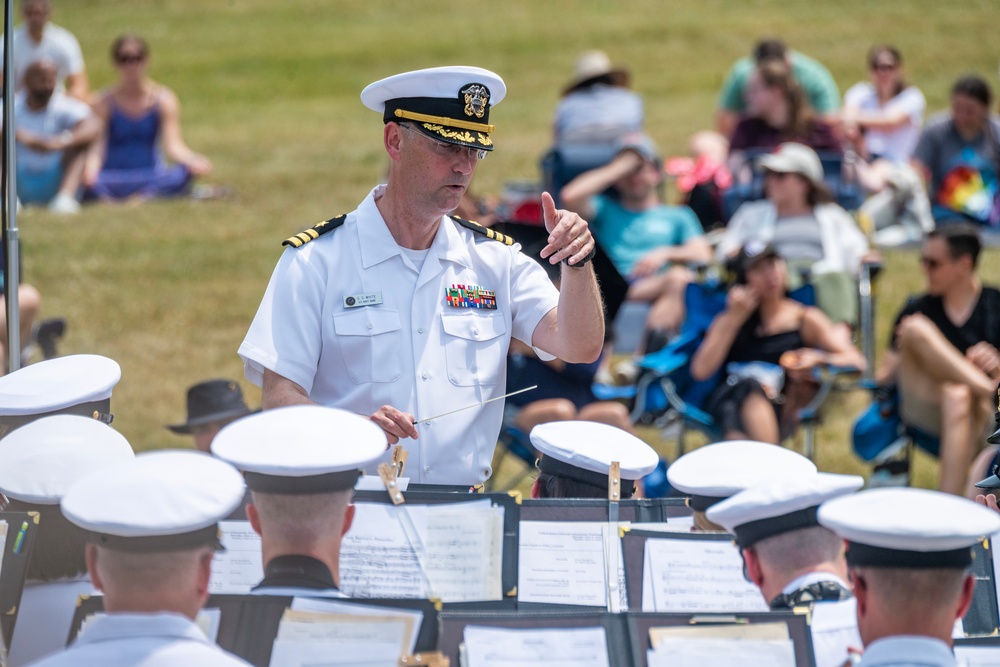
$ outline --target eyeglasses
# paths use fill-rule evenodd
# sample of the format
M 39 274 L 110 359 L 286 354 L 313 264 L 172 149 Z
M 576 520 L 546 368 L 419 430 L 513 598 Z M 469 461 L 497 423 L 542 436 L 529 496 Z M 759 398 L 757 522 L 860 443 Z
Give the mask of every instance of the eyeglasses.
M 488 151 L 450 143 L 435 140 L 416 129 L 406 124 L 400 124 L 401 127 L 425 140 L 430 143 L 434 152 L 439 155 L 446 158 L 453 158 L 463 154 L 467 155 L 470 160 L 477 161 L 487 158 Z
M 875 63 L 871 65 L 871 69 L 875 71 L 884 72 L 894 71 L 899 65 L 895 63 L 884 63 Z
M 924 269 L 932 271 L 938 268 L 943 264 L 943 260 L 930 257 L 926 256 L 921 256 L 920 261 Z
M 125 64 L 133 64 L 142 62 L 146 58 L 145 54 L 132 54 L 124 53 L 116 56 L 115 59 L 116 63 L 124 65 Z

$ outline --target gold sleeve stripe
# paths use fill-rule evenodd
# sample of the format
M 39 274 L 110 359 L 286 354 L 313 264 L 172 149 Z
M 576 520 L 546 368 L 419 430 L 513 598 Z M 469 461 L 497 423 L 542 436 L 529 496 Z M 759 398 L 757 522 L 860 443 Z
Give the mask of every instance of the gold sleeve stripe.
M 491 124 L 476 123 L 452 118 L 423 114 L 397 109 L 394 113 L 397 117 L 409 120 L 440 124 L 445 126 L 474 131 L 489 133 L 495 131 L 495 126 Z

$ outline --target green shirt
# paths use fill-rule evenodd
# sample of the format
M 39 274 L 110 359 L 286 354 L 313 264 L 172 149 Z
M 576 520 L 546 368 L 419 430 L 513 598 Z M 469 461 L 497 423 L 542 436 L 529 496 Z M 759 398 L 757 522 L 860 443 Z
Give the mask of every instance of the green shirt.
M 793 50 L 791 54 L 791 64 L 793 75 L 802 87 L 811 106 L 818 114 L 829 114 L 839 109 L 841 104 L 839 89 L 828 69 L 817 61 Z M 744 91 L 755 64 L 751 57 L 743 57 L 732 66 L 725 79 L 719 96 L 718 107 L 723 110 L 742 113 L 746 111 Z

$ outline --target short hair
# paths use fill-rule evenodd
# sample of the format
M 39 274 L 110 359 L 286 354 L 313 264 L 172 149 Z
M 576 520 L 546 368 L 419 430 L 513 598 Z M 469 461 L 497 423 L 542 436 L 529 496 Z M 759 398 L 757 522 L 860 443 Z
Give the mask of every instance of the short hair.
M 125 33 L 116 38 L 112 43 L 111 52 L 111 56 L 112 60 L 116 59 L 122 47 L 129 43 L 134 43 L 138 45 L 143 56 L 149 56 L 149 50 L 148 43 L 139 35 L 132 33 Z
M 972 74 L 967 74 L 956 81 L 953 85 L 951 91 L 951 96 L 961 95 L 975 100 L 988 107 L 992 104 L 992 91 L 987 81 L 978 75 Z
M 309 543 L 331 528 L 333 518 L 331 512 L 339 512 L 339 518 L 343 520 L 346 508 L 352 498 L 353 488 L 340 491 L 310 494 L 281 494 L 252 491 L 252 500 L 262 523 L 267 524 L 267 528 L 279 533 L 281 539 L 298 543 L 305 541 Z
M 956 260 L 965 255 L 970 255 L 973 269 L 977 266 L 982 244 L 979 230 L 974 224 L 966 222 L 958 222 L 937 227 L 926 234 L 928 239 L 939 238 L 945 241 L 952 259 Z
M 960 568 L 899 568 L 864 566 L 852 568 L 866 580 L 871 595 L 888 602 L 901 613 L 912 615 L 923 615 L 928 608 L 939 609 L 957 599 L 961 593 L 968 570 Z
M 833 561 L 840 557 L 844 549 L 843 540 L 830 530 L 821 526 L 813 526 L 787 532 L 760 540 L 753 546 L 760 559 L 776 570 L 788 573 L 799 572 L 816 566 L 822 563 Z
M 85 548 L 88 540 L 88 532 L 67 520 L 58 505 L 40 505 L 9 499 L 5 509 L 14 512 L 39 512 L 39 522 L 33 547 L 27 568 L 26 579 L 33 581 L 52 581 L 65 578 L 78 577 L 86 572 Z
M 764 61 L 775 59 L 785 59 L 787 56 L 787 46 L 782 40 L 775 38 L 767 38 L 759 41 L 755 46 L 752 53 L 754 61 L 759 64 Z
M 165 591 L 171 591 L 180 586 L 193 576 L 195 569 L 202 554 L 213 549 L 208 546 L 165 552 L 133 552 L 113 549 L 97 545 L 98 553 L 96 568 L 100 576 L 105 582 L 105 590 L 113 586 L 117 590 L 141 591 L 153 594 Z

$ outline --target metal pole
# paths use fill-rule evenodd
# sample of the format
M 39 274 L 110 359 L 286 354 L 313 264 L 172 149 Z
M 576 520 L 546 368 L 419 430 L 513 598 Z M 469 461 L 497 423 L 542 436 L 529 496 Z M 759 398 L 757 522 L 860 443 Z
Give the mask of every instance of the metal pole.
M 20 271 L 19 260 L 19 235 L 16 218 L 16 173 L 13 107 L 14 103 L 14 73 L 12 48 L 13 34 L 13 0 L 4 0 L 4 27 L 3 102 L 3 140 L 5 189 L 2 216 L 4 250 L 6 254 L 4 287 L 7 321 L 7 364 L 9 373 L 20 369 L 21 355 L 20 326 L 18 291 Z

